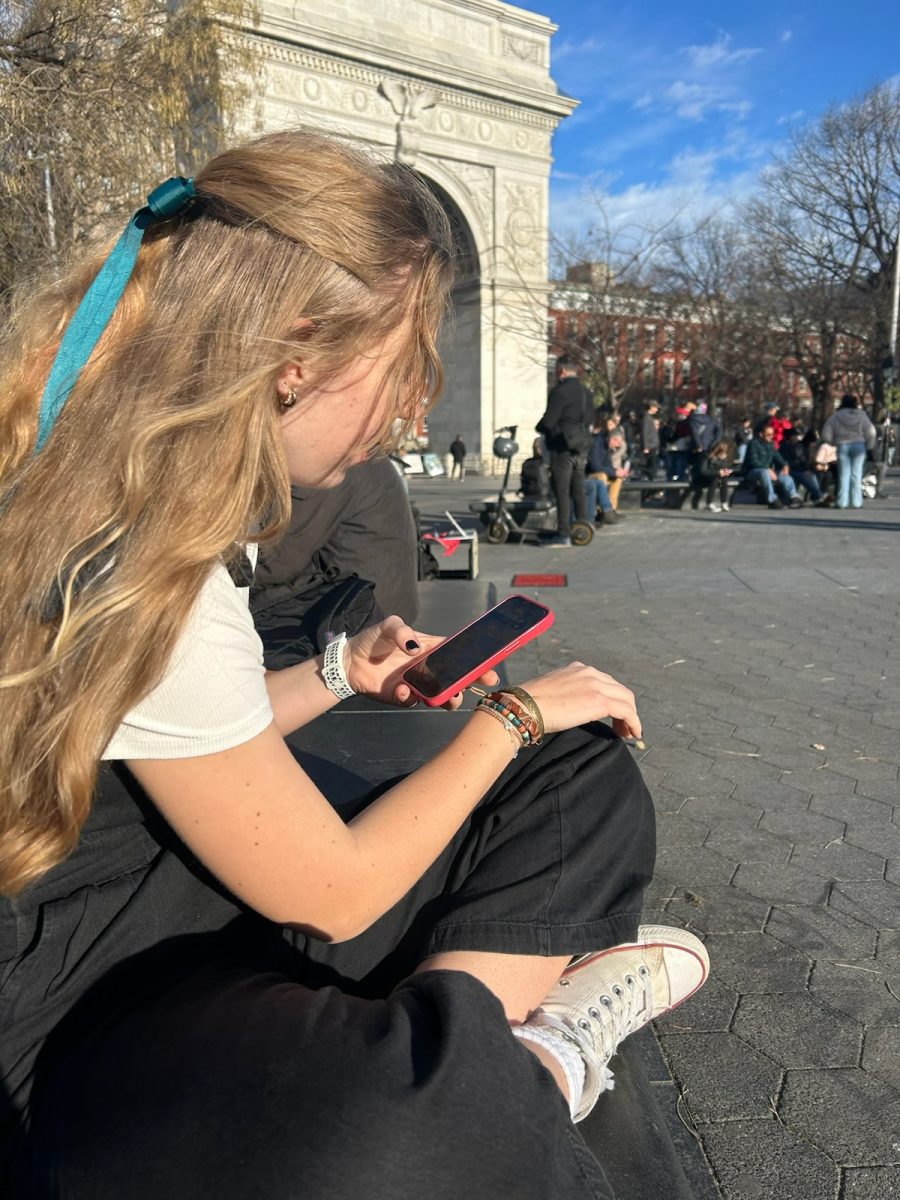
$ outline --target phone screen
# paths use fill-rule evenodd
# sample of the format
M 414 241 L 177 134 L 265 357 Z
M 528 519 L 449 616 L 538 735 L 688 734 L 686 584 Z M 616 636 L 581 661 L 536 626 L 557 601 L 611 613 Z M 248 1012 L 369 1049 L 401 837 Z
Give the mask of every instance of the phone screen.
M 422 695 L 428 697 L 438 696 L 456 681 L 463 678 L 545 617 L 547 610 L 523 597 L 513 596 L 448 640 L 421 661 L 408 669 L 403 677 Z

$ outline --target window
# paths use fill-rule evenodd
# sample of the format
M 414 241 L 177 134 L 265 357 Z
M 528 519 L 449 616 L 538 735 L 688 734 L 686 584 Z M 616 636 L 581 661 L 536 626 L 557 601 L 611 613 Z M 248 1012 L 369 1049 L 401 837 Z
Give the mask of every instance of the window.
M 669 389 L 674 388 L 674 362 L 671 360 L 665 360 L 663 364 L 663 370 L 664 388 Z
M 691 364 L 689 359 L 683 359 L 681 365 L 681 385 L 685 386 L 689 385 L 691 372 Z
M 668 352 L 674 352 L 675 348 L 675 328 L 671 325 L 666 325 L 664 333 L 664 349 Z
M 651 352 L 655 349 L 656 339 L 656 328 L 655 324 L 649 324 L 644 326 L 643 331 L 643 343 L 645 351 Z
M 576 315 L 571 315 L 567 317 L 566 326 L 566 337 L 570 339 L 575 339 L 578 335 L 578 319 Z
M 628 349 L 632 351 L 636 350 L 638 346 L 638 325 L 634 321 L 627 324 L 627 331 Z
M 643 379 L 645 388 L 650 389 L 653 387 L 654 381 L 654 361 L 649 359 L 645 361 L 643 369 Z
M 614 355 L 609 355 L 606 359 L 607 378 L 610 382 L 614 382 L 616 380 L 618 369 L 618 358 Z
M 557 337 L 557 320 L 556 316 L 549 316 L 547 320 L 547 339 L 549 343 L 555 342 Z

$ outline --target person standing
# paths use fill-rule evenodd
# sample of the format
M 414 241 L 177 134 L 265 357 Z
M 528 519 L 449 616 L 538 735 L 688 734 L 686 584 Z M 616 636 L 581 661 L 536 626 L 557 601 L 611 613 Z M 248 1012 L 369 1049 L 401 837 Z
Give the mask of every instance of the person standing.
M 772 401 L 765 404 L 764 408 L 765 418 L 771 421 L 773 432 L 773 443 L 776 450 L 780 449 L 786 431 L 792 428 L 792 422 L 780 415 L 782 407 L 776 402 Z
M 825 421 L 822 432 L 822 441 L 836 447 L 838 455 L 838 487 L 837 508 L 861 508 L 863 504 L 862 485 L 863 468 L 867 452 L 874 449 L 876 438 L 875 426 L 859 406 L 858 398 L 850 393 L 842 397 L 839 408 Z
M 557 507 L 557 533 L 551 544 L 562 547 L 572 546 L 570 531 L 573 498 L 576 520 L 588 521 L 584 483 L 586 459 L 591 443 L 590 431 L 594 413 L 593 398 L 588 389 L 578 380 L 576 364 L 567 356 L 560 356 L 556 364 L 557 385 L 550 390 L 546 411 L 536 425 L 537 432 L 543 434 L 551 453 L 550 466 L 551 480 Z
M 746 454 L 748 446 L 753 437 L 753 432 L 751 420 L 747 417 L 743 418 L 735 432 L 734 439 L 736 450 L 736 460 L 739 467 L 743 464 Z
M 673 434 L 667 448 L 667 479 L 672 480 L 682 479 L 688 476 L 693 442 L 693 437 L 690 422 L 691 417 L 697 407 L 696 400 L 686 398 L 676 410 Z
M 720 440 L 721 433 L 718 421 L 709 414 L 706 402 L 700 402 L 688 419 L 691 441 L 690 451 L 692 464 L 708 453 L 713 444 Z
M 660 451 L 659 414 L 659 405 L 654 401 L 650 401 L 643 416 L 641 428 L 641 443 L 645 477 L 651 480 L 655 479 L 657 471 Z
M 459 481 L 463 483 L 465 476 L 465 467 L 466 447 L 461 434 L 457 434 L 449 449 L 452 460 L 451 479 L 458 477 Z

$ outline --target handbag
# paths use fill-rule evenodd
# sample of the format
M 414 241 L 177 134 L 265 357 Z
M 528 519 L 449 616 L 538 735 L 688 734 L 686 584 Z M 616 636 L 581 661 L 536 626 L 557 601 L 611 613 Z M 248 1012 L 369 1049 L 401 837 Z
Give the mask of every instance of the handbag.
M 829 465 L 837 461 L 838 455 L 836 447 L 822 441 L 817 448 L 815 456 L 816 465 L 823 466 Z
M 587 455 L 591 447 L 591 435 L 587 426 L 581 422 L 565 421 L 559 424 L 559 433 L 567 450 L 571 453 L 581 455 Z

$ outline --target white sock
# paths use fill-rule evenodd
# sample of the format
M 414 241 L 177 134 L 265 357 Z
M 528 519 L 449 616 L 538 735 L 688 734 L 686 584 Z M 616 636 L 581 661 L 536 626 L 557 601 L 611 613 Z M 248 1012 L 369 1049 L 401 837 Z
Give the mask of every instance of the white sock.
M 573 1119 L 580 1105 L 585 1077 L 585 1065 L 577 1046 L 540 1027 L 526 1023 L 512 1027 L 513 1035 L 523 1040 L 537 1044 L 554 1056 L 561 1066 L 566 1079 L 570 1112 Z

